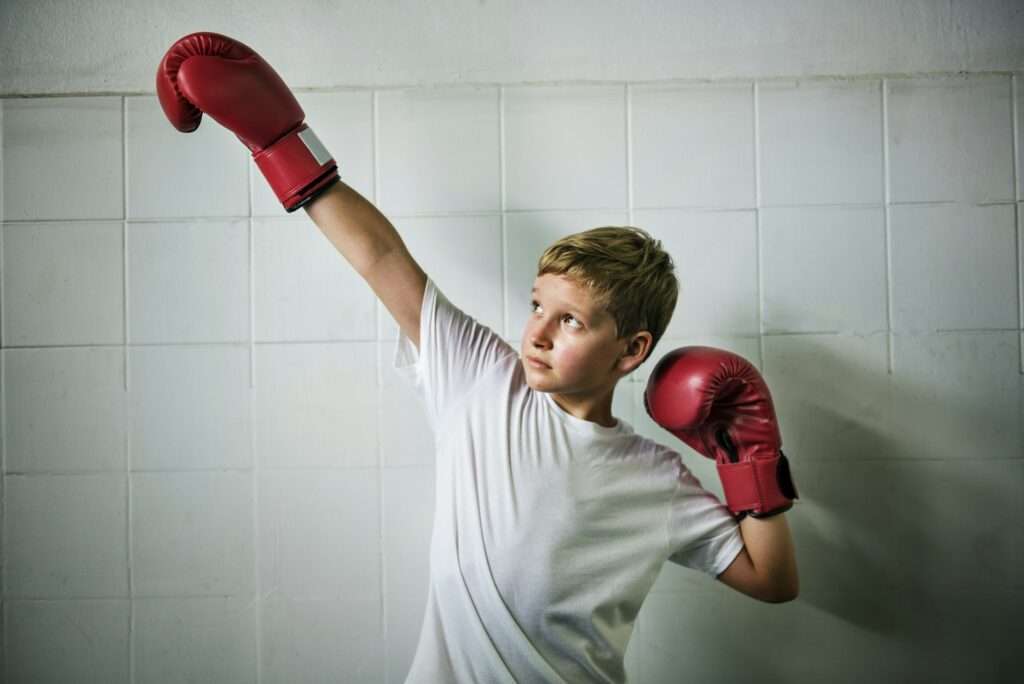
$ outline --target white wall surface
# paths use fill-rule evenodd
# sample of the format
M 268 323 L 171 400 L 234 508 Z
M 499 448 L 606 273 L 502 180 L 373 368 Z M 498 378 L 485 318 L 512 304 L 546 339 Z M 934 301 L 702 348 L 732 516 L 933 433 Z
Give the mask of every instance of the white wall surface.
M 667 0 L 639 1 L 387 0 L 262 2 L 191 0 L 168 2 L 114 0 L 7 0 L 0 4 L 0 95 L 91 93 L 152 93 L 156 46 L 168 46 L 184 34 L 202 30 L 227 34 L 255 48 L 293 88 L 370 87 L 451 83 L 516 83 L 582 80 L 639 82 L 664 79 L 835 75 L 840 76 L 972 71 L 1005 71 L 1024 67 L 1024 13 L 1018 0 Z
M 640 432 L 679 451 L 707 488 L 722 495 L 713 465 L 648 420 L 639 398 L 658 357 L 681 345 L 710 344 L 739 352 L 763 370 L 802 498 L 789 514 L 803 585 L 797 601 L 765 605 L 675 565 L 666 566 L 640 614 L 626 661 L 632 682 L 1013 681 L 1021 668 L 1024 544 L 1024 334 L 1022 300 L 1022 12 L 1013 2 L 545 3 L 306 3 L 277 4 L 5 2 L 0 10 L 0 184 L 2 188 L 3 672 L 8 682 L 402 682 L 420 630 L 433 502 L 433 437 L 414 395 L 391 370 L 398 325 L 302 211 L 285 215 L 236 138 L 209 118 L 193 135 L 177 134 L 158 107 L 151 77 L 171 42 L 194 29 L 232 34 L 258 51 L 294 86 L 309 121 L 338 160 L 343 178 L 381 208 L 449 299 L 518 346 L 537 256 L 561 235 L 604 224 L 638 224 L 662 240 L 676 262 L 683 291 L 670 327 L 652 358 L 617 389 L 613 411 Z

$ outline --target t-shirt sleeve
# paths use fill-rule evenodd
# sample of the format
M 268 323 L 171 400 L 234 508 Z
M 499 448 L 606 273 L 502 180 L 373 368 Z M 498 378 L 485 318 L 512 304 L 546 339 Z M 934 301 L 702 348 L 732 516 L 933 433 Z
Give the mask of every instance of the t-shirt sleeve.
M 706 490 L 680 459 L 676 490 L 669 516 L 669 560 L 682 566 L 701 571 L 715 577 L 724 572 L 740 553 L 744 545 L 738 524 L 726 506 L 712 493 Z
M 485 371 L 509 356 L 517 356 L 517 352 L 494 331 L 483 325 L 451 303 L 428 276 L 421 306 L 419 348 L 399 329 L 399 337 L 393 361 L 393 368 L 414 387 L 428 410 L 428 421 L 436 428 L 439 419 L 451 404 L 463 396 Z

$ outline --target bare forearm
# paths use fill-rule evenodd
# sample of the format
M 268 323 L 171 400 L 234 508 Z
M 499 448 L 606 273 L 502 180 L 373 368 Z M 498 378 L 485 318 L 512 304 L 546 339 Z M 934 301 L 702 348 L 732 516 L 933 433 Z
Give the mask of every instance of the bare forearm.
M 360 275 L 366 275 L 370 266 L 390 251 L 404 245 L 401 237 L 389 220 L 370 202 L 349 186 L 340 181 L 305 207 L 306 212 L 328 239 Z
M 749 556 L 757 574 L 767 579 L 771 586 L 777 587 L 782 595 L 788 597 L 795 597 L 799 591 L 799 580 L 793 543 L 785 513 L 761 519 L 746 516 L 740 523 L 741 534 Z

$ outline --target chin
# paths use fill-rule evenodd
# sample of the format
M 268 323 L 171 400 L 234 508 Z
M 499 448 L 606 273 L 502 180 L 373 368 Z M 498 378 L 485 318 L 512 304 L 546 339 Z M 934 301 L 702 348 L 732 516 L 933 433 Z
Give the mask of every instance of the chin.
M 524 358 L 521 363 L 526 382 L 529 387 L 535 390 L 541 391 L 543 390 L 539 390 L 539 384 L 543 379 L 537 377 L 535 373 L 536 369 L 532 368 Z

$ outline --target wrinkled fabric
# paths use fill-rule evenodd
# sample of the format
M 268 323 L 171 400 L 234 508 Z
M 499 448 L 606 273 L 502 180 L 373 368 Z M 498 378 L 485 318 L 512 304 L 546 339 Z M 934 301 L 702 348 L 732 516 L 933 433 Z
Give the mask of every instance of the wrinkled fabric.
M 582 420 L 563 410 L 550 395 L 528 387 L 518 353 L 497 334 L 460 310 L 428 279 L 421 308 L 419 351 L 401 330 L 392 366 L 415 388 L 435 437 L 435 504 L 428 597 L 417 649 L 406 682 L 411 684 L 449 682 L 625 683 L 624 656 L 638 611 L 666 560 L 715 576 L 726 570 L 744 546 L 736 522 L 715 495 L 703 489 L 675 451 L 637 434 L 621 417 L 613 428 Z

